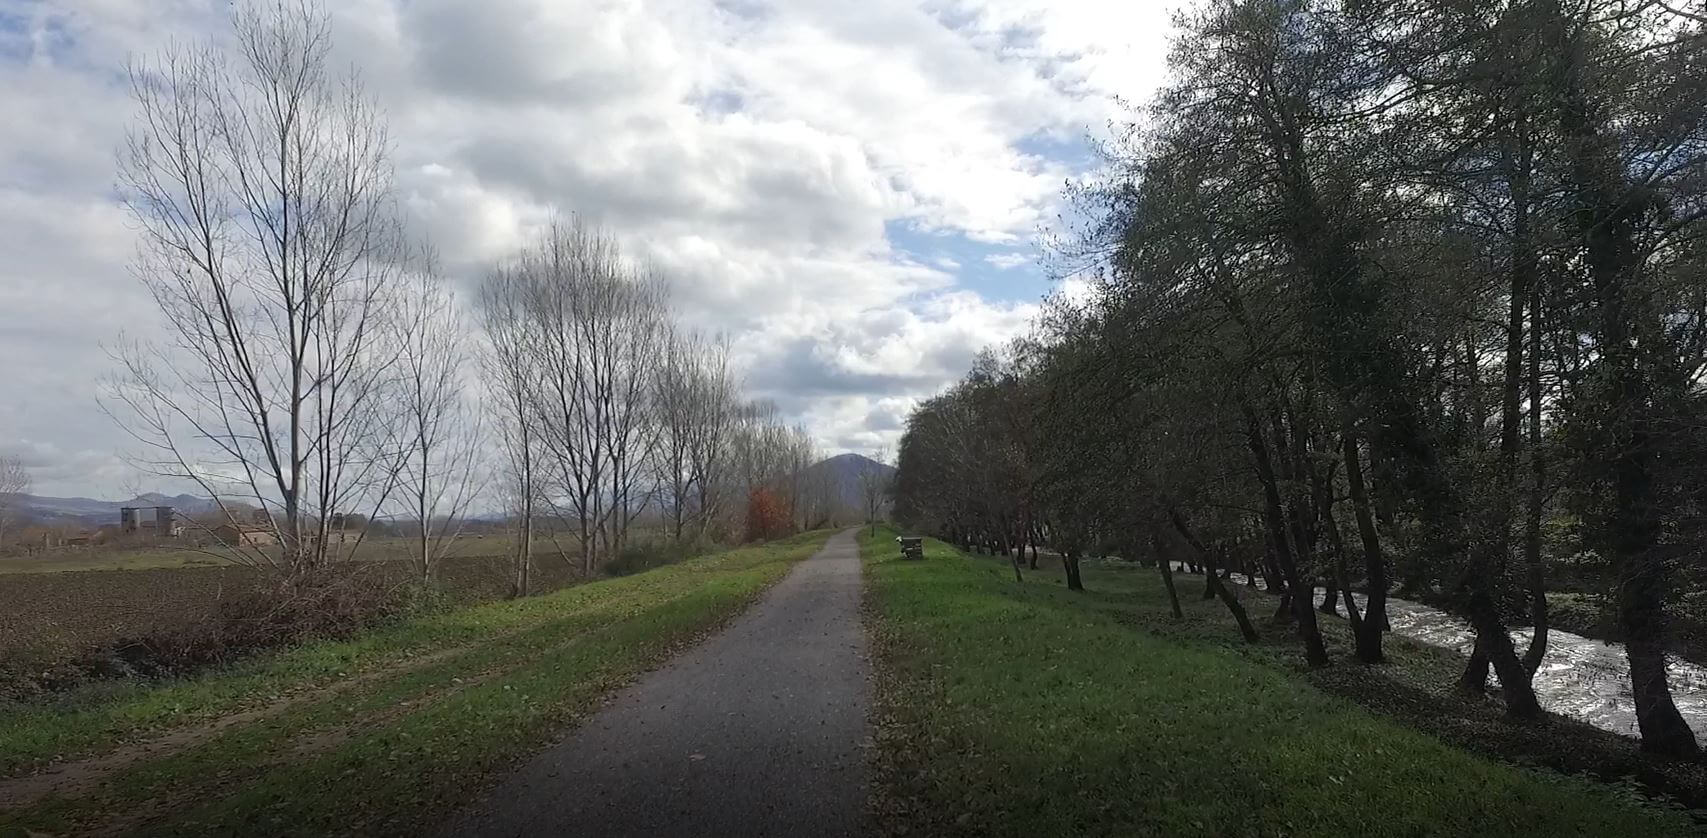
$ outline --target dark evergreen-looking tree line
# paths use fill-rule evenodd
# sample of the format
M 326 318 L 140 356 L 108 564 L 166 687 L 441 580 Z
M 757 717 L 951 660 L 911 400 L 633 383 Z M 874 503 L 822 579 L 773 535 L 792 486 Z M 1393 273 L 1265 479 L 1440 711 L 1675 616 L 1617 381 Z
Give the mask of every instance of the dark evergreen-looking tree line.
M 1666 755 L 1697 756 L 1697 743 L 1673 705 L 1665 671 L 1668 619 L 1684 591 L 1700 588 L 1707 434 L 1707 15 L 1699 2 L 1630 0 L 1220 0 L 1181 14 L 1170 82 L 1106 149 L 1103 176 L 1068 193 L 1085 224 L 1054 248 L 1059 267 L 1089 281 L 1090 294 L 1052 303 L 1032 338 L 981 356 L 964 381 L 914 411 L 899 450 L 895 514 L 906 523 L 1034 567 L 1039 543 L 1061 556 L 1070 588 L 1080 588 L 1080 557 L 1097 553 L 1174 559 L 1205 575 L 1204 597 L 1225 601 L 1247 639 L 1258 635 L 1224 576 L 1241 569 L 1281 593 L 1279 618 L 1298 630 L 1310 665 L 1328 664 L 1315 613 L 1346 609 L 1361 662 L 1381 662 L 1387 592 L 1435 599 L 1468 618 L 1478 637 L 1462 686 L 1480 690 L 1492 668 L 1511 717 L 1539 716 L 1531 679 L 1546 649 L 1549 569 L 1563 567 L 1604 596 L 1626 643 L 1643 747 Z M 1508 629 L 1533 625 L 1533 641 L 1520 648 Z M 1170 593 L 1175 590 L 1169 561 L 1159 563 Z

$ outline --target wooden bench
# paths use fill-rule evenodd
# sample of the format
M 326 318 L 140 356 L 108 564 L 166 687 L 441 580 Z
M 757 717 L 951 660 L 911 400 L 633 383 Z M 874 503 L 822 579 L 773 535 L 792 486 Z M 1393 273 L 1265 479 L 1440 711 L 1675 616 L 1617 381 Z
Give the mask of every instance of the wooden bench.
M 897 538 L 904 559 L 913 560 L 923 559 L 923 537 L 908 537 L 904 536 Z

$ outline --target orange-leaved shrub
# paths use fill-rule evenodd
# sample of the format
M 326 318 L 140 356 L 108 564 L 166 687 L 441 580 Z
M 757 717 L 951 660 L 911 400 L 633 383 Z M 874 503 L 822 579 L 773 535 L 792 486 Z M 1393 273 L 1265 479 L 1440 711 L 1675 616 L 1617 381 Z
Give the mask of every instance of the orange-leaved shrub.
M 776 493 L 766 488 L 760 487 L 752 490 L 749 496 L 747 511 L 746 540 L 750 542 L 773 539 L 787 535 L 791 517 L 786 504 Z

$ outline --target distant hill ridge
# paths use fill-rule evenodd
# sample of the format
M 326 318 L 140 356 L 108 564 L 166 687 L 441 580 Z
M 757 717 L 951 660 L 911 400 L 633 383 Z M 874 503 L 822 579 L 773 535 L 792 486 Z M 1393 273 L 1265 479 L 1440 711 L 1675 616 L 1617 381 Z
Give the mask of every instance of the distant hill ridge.
M 850 509 L 860 509 L 864 506 L 861 491 L 861 479 L 863 475 L 876 471 L 887 477 L 892 477 L 896 469 L 856 453 L 846 453 L 823 460 L 808 467 L 805 472 L 809 478 L 825 476 L 835 503 Z
M 185 494 L 171 496 L 151 491 L 129 500 L 116 501 L 77 497 L 61 497 L 22 495 L 16 509 L 20 517 L 42 524 L 73 524 L 90 527 L 118 523 L 121 507 L 170 506 L 185 515 L 199 515 L 214 509 L 211 499 Z M 808 478 L 823 477 L 831 488 L 833 502 L 850 510 L 863 509 L 862 476 L 875 471 L 887 477 L 893 477 L 895 468 L 856 453 L 844 453 L 820 461 L 806 468 Z
M 213 502 L 209 499 L 187 494 L 169 496 L 159 493 L 144 493 L 130 500 L 110 501 L 79 497 L 66 498 L 31 495 L 21 495 L 15 508 L 20 516 L 38 523 L 49 524 L 73 523 L 88 526 L 118 523 L 121 507 L 136 507 L 171 506 L 178 512 L 189 515 L 198 515 L 213 508 Z

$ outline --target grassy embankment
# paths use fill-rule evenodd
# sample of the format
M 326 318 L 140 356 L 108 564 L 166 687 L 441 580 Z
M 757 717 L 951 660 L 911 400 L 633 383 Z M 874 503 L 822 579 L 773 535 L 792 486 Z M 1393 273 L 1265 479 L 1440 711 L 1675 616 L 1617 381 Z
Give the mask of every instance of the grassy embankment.
M 899 560 L 891 531 L 862 536 L 873 635 L 879 663 L 874 801 L 886 833 L 1040 836 L 1059 835 L 1694 835 L 1687 815 L 1647 804 L 1630 791 L 1590 780 L 1504 764 L 1457 748 L 1321 690 L 1300 670 L 1261 648 L 1243 649 L 1219 603 L 1198 601 L 1199 585 L 1180 579 L 1187 621 L 1172 622 L 1155 572 L 1086 567 L 1087 593 L 1068 592 L 1057 578 L 1033 573 L 1019 586 L 1005 561 L 971 557 L 933 540 L 922 563 Z M 1400 643 L 1400 655 L 1424 653 Z
M 607 693 L 740 611 L 795 563 L 818 550 L 828 533 L 813 533 L 519 601 L 494 603 L 417 619 L 346 642 L 311 644 L 190 680 L 164 685 L 128 684 L 70 697 L 55 706 L 12 706 L 0 713 L 0 778 L 0 825 L 0 835 L 99 831 L 151 834 L 411 834 L 473 796 L 515 758 L 535 751 Z M 55 793 L 39 797 L 22 777 L 52 761 L 71 759 Z M 138 757 L 116 743 L 176 738 L 173 746 Z

